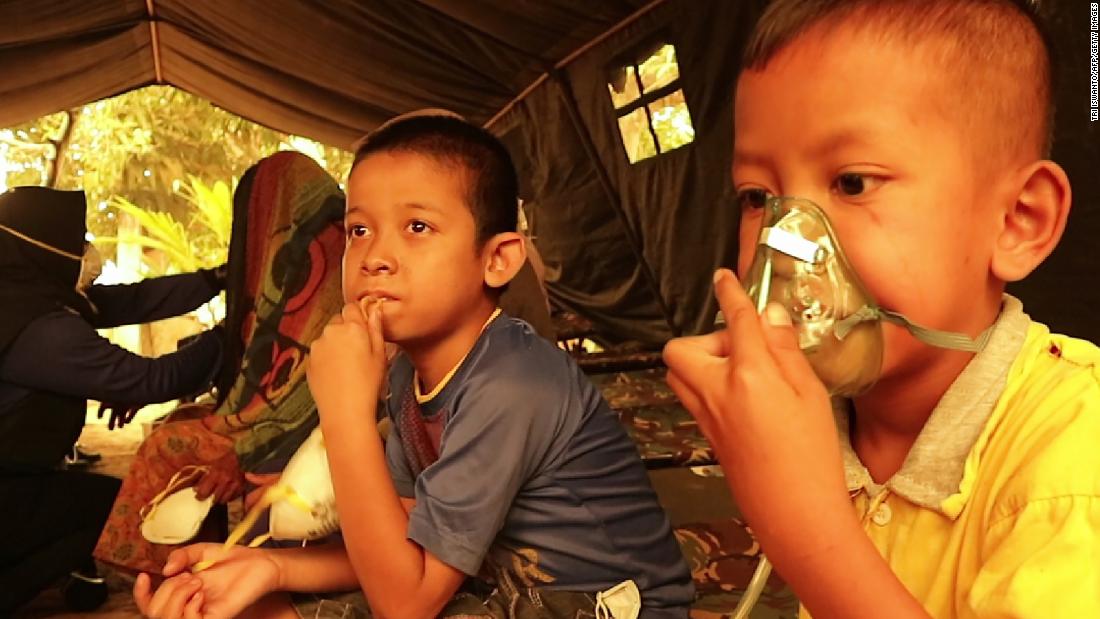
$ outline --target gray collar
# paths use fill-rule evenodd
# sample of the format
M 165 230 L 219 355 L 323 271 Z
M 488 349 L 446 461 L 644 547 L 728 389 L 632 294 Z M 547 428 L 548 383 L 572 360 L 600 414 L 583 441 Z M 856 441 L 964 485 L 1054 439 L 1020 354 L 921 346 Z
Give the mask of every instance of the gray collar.
M 1024 342 L 1030 321 L 1018 299 L 1006 294 L 1003 298 L 1002 310 L 992 330 L 986 347 L 972 359 L 948 389 L 933 411 L 898 472 L 882 485 L 913 503 L 951 517 L 940 507 L 945 499 L 959 492 L 966 459 L 986 424 L 1005 386 L 1008 373 Z M 872 478 L 851 446 L 849 430 L 849 405 L 833 407 L 841 446 L 848 491 L 874 488 Z

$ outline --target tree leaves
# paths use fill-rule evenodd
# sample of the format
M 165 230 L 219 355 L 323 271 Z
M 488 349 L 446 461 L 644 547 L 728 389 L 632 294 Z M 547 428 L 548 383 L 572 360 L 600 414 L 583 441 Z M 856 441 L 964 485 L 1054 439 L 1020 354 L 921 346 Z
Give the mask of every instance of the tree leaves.
M 108 259 L 114 255 L 112 244 L 136 235 L 118 233 L 119 218 L 125 213 L 139 221 L 146 231 L 132 240 L 165 253 L 169 264 L 163 267 L 160 260 L 145 260 L 150 275 L 168 271 L 181 272 L 218 264 L 225 260 L 231 227 L 232 195 L 237 179 L 250 165 L 281 149 L 299 150 L 318 160 L 336 179 L 346 178 L 352 154 L 302 138 L 279 133 L 236 116 L 182 90 L 167 86 L 152 86 L 86 105 L 74 111 L 71 145 L 59 155 L 63 159 L 57 188 L 85 190 L 88 198 L 88 228 Z M 51 162 L 56 155 L 52 141 L 60 136 L 65 120 L 63 111 L 0 132 L 0 179 L 10 186 L 44 184 Z

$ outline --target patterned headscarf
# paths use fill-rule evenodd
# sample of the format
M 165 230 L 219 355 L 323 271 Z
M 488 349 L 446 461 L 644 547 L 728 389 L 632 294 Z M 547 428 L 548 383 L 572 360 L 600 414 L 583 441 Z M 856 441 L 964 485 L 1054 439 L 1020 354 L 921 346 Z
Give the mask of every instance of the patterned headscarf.
M 286 459 L 317 423 L 316 408 L 306 383 L 305 362 L 311 341 L 319 336 L 330 317 L 342 308 L 341 265 L 344 242 L 342 224 L 344 197 L 336 182 L 310 158 L 295 152 L 280 152 L 259 162 L 244 175 L 234 197 L 234 219 L 229 258 L 226 331 L 230 334 L 225 366 L 218 383 L 221 400 L 215 414 L 225 416 L 228 425 L 239 429 L 233 433 L 241 469 L 251 470 L 267 459 Z

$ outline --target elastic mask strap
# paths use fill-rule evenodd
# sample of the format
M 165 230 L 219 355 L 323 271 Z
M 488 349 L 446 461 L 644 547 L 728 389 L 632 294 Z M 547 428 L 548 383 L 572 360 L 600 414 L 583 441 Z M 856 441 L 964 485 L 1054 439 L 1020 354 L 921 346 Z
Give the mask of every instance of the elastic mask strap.
M 855 312 L 842 319 L 835 322 L 834 327 L 834 333 L 839 340 L 845 339 L 852 330 L 858 325 L 864 322 L 873 321 L 881 319 L 880 309 L 865 305 Z
M 194 482 L 196 475 L 204 473 L 210 470 L 208 466 L 187 465 L 183 467 L 173 475 L 166 487 L 139 510 L 139 515 L 143 520 L 149 518 L 153 511 L 170 495 Z
M 919 340 L 929 345 L 943 348 L 977 353 L 983 349 L 988 341 L 992 330 L 992 326 L 983 331 L 975 340 L 962 333 L 933 330 L 914 323 L 901 314 L 887 310 L 880 309 L 883 319 L 906 328 Z
M 934 330 L 914 323 L 902 314 L 876 307 L 865 306 L 834 324 L 834 331 L 838 339 L 843 340 L 859 323 L 877 320 L 884 320 L 905 328 L 920 341 L 926 344 L 940 348 L 979 353 L 985 346 L 991 334 L 992 326 L 983 331 L 975 340 L 962 333 Z
M 37 240 L 7 226 L 0 224 L 0 230 L 5 231 L 22 240 L 40 248 L 58 255 L 64 257 L 77 261 L 81 261 L 81 256 L 64 251 L 46 243 Z
M 313 509 L 291 486 L 280 483 L 268 488 L 257 502 L 234 529 L 214 557 L 196 563 L 192 568 L 192 573 L 198 573 L 210 568 L 225 557 L 233 546 L 237 545 L 252 528 L 264 511 L 277 501 L 286 500 L 292 505 L 305 512 L 313 513 Z M 271 533 L 265 533 L 253 539 L 247 546 L 251 547 L 257 547 L 271 538 Z

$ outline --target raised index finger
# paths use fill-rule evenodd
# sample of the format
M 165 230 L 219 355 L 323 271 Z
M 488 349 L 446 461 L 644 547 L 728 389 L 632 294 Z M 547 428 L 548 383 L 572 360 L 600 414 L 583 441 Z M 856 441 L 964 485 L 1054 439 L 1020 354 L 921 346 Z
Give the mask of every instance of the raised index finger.
M 729 339 L 729 359 L 734 366 L 749 363 L 766 363 L 770 356 L 760 325 L 760 320 L 754 305 L 732 272 L 727 269 L 718 269 L 714 276 L 715 295 L 727 322 L 726 334 Z
M 367 313 L 367 325 L 373 352 L 377 354 L 385 355 L 385 345 L 382 322 L 383 321 L 382 304 L 385 302 L 381 300 L 373 304 Z

